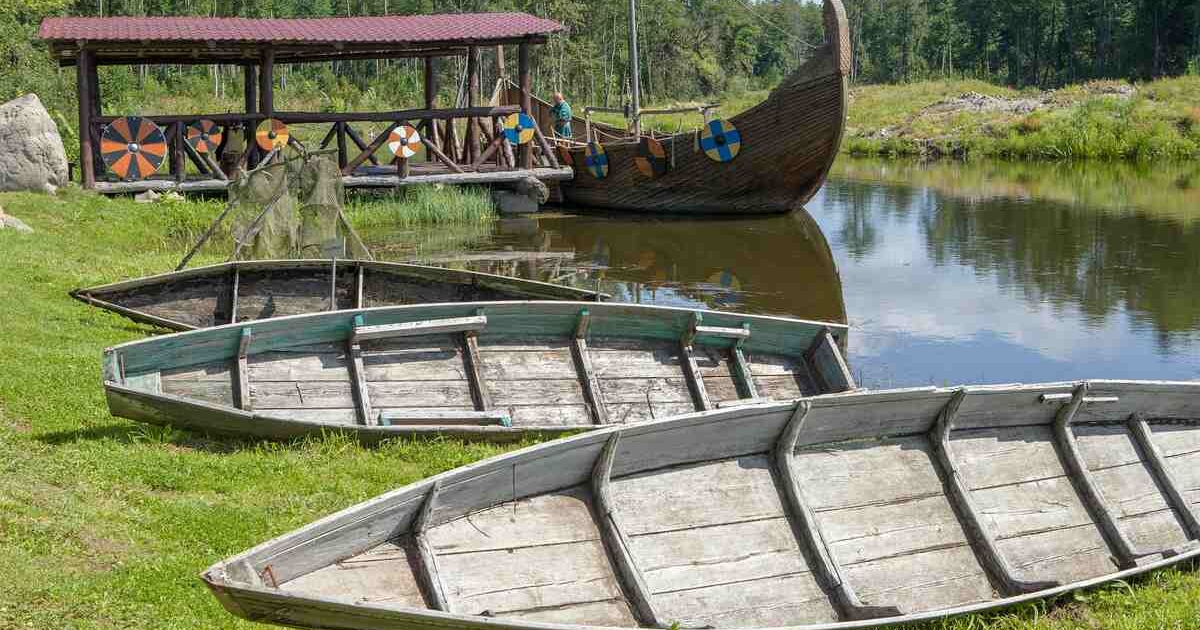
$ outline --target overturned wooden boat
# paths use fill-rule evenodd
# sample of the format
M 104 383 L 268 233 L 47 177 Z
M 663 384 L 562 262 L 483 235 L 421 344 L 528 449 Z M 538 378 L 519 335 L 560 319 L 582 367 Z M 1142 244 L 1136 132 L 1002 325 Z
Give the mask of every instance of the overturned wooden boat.
M 652 419 L 772 397 L 779 399 L 849 390 L 855 386 L 839 349 L 847 334 L 843 325 L 783 318 L 628 304 L 572 302 L 488 302 L 406 306 L 338 311 L 233 324 L 128 343 L 104 352 L 104 384 L 110 411 L 117 416 L 181 428 L 286 439 L 333 430 L 346 430 L 367 441 L 408 434 L 438 433 L 508 440 L 529 433 L 554 433 Z
M 589 627 L 844 628 L 919 621 L 993 608 L 1121 578 L 1200 556 L 1200 383 L 1095 382 L 866 392 L 713 411 L 583 434 L 503 455 L 392 491 L 214 565 L 202 577 L 230 612 L 253 620 L 298 626 L 351 629 L 428 628 L 578 630 Z
M 73 291 L 71 297 L 140 322 L 177 330 L 188 330 L 225 324 L 331 310 L 410 304 L 507 300 L 594 300 L 604 296 L 589 290 L 486 273 L 410 264 L 371 261 L 329 260 L 260 260 L 231 262 L 193 268 Z
M 592 122 L 590 128 L 603 149 L 607 167 L 604 177 L 597 177 L 587 166 L 588 147 L 582 142 L 558 141 L 569 154 L 568 164 L 575 170 L 573 179 L 556 183 L 565 201 L 582 206 L 642 212 L 729 214 L 783 213 L 801 207 L 820 189 L 839 151 L 846 121 L 848 98 L 848 77 L 851 66 L 850 40 L 845 9 L 841 0 L 824 0 L 825 41 L 813 50 L 808 60 L 779 84 L 761 104 L 728 118 L 737 133 L 723 134 L 719 122 L 708 121 L 715 131 L 715 146 L 708 147 L 701 131 L 652 136 L 663 152 L 660 159 L 665 171 L 653 177 L 637 167 L 640 144 L 652 134 L 630 137 L 625 130 Z M 549 103 L 533 100 L 533 114 L 544 133 L 550 137 L 553 126 Z M 521 104 L 519 87 L 510 84 L 494 105 Z M 578 138 L 585 139 L 586 121 L 576 118 L 571 127 Z M 726 141 L 737 150 L 718 154 Z M 723 161 L 708 157 L 707 148 Z

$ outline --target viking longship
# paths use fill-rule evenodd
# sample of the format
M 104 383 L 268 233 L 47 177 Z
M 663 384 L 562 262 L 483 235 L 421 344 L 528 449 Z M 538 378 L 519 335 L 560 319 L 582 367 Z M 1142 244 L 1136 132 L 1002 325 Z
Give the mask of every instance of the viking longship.
M 1070 383 L 864 392 L 738 407 L 595 431 L 496 457 L 389 492 L 212 566 L 202 577 L 228 611 L 245 618 L 293 626 L 352 629 L 584 630 L 590 628 L 780 628 L 833 630 L 919 622 L 1053 596 L 1200 557 L 1200 383 L 1090 381 Z
M 761 104 L 724 120 L 709 116 L 700 130 L 664 136 L 645 132 L 632 137 L 625 130 L 576 117 L 572 125 L 577 141 L 558 140 L 561 162 L 574 168 L 574 178 L 555 183 L 564 201 L 581 206 L 643 212 L 740 214 L 782 213 L 803 206 L 823 184 L 841 145 L 847 111 L 850 41 L 845 10 L 840 0 L 824 0 L 825 40 L 802 66 L 785 78 Z M 548 136 L 553 132 L 553 119 L 548 102 L 532 100 L 533 115 Z M 522 91 L 512 83 L 495 99 L 498 106 L 520 102 Z

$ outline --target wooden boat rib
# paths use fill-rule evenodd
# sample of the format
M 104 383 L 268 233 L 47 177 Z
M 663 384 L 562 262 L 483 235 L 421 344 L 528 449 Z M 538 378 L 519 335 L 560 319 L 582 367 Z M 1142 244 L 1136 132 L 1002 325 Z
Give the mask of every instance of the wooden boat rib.
M 567 202 L 589 207 L 649 212 L 727 214 L 784 213 L 801 207 L 820 189 L 840 149 L 847 114 L 850 41 L 845 10 L 841 0 L 824 0 L 825 42 L 812 51 L 810 59 L 781 82 L 762 103 L 729 119 L 740 132 L 740 151 L 731 162 L 714 162 L 695 146 L 697 136 L 692 131 L 659 138 L 670 165 L 666 173 L 652 180 L 634 165 L 638 147 L 637 139 L 609 141 L 609 135 L 624 136 L 625 131 L 593 123 L 593 127 L 606 131 L 601 140 L 609 163 L 608 176 L 599 180 L 584 167 L 586 149 L 580 145 L 570 150 L 574 179 L 557 183 Z M 533 112 L 543 130 L 553 129 L 549 103 L 536 100 Z M 520 92 L 510 85 L 500 104 L 520 104 Z M 581 139 L 584 134 L 584 121 L 576 119 L 572 129 Z
M 104 382 L 110 411 L 117 416 L 174 427 L 287 439 L 338 428 L 368 441 L 408 434 L 438 433 L 498 439 L 627 423 L 773 398 L 781 399 L 851 390 L 855 385 L 841 353 L 847 327 L 836 324 L 675 308 L 610 303 L 510 301 L 421 305 L 338 311 L 233 324 L 128 343 L 104 352 Z
M 80 301 L 124 316 L 135 321 L 179 331 L 232 323 L 331 310 L 408 304 L 526 299 L 552 300 L 590 300 L 608 297 L 588 290 L 485 273 L 401 263 L 326 259 L 322 260 L 269 260 L 237 261 L 198 267 L 73 291 L 69 294 Z
M 251 619 L 295 626 L 410 630 L 426 628 L 578 630 L 591 627 L 852 628 L 923 621 L 1026 601 L 1129 576 L 1200 556 L 1200 383 L 1093 381 L 1075 383 L 862 392 L 706 412 L 655 422 L 613 427 L 528 448 L 429 478 L 333 515 L 212 566 L 202 577 L 230 612 Z

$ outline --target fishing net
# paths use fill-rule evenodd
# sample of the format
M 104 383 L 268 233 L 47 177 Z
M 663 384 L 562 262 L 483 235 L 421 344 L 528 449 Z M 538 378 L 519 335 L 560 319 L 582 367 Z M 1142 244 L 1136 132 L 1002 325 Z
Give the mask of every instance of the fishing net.
M 228 201 L 226 208 L 178 267 L 182 269 L 197 252 L 229 246 L 220 239 L 211 239 L 218 229 L 227 229 L 233 244 L 232 254 L 221 255 L 228 260 L 262 259 L 337 258 L 373 259 L 371 253 L 347 221 L 343 212 L 345 195 L 340 170 L 332 157 L 322 154 L 293 153 L 286 158 L 274 157 L 250 171 L 240 170 L 227 189 Z

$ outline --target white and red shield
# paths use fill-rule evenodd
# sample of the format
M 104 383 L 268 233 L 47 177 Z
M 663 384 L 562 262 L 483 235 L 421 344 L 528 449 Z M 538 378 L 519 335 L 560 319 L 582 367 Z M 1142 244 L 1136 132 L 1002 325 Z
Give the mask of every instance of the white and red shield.
M 398 157 L 407 159 L 413 157 L 418 151 L 421 145 L 421 140 L 418 131 L 410 125 L 400 125 L 391 132 L 389 136 L 388 146 L 394 155 Z

